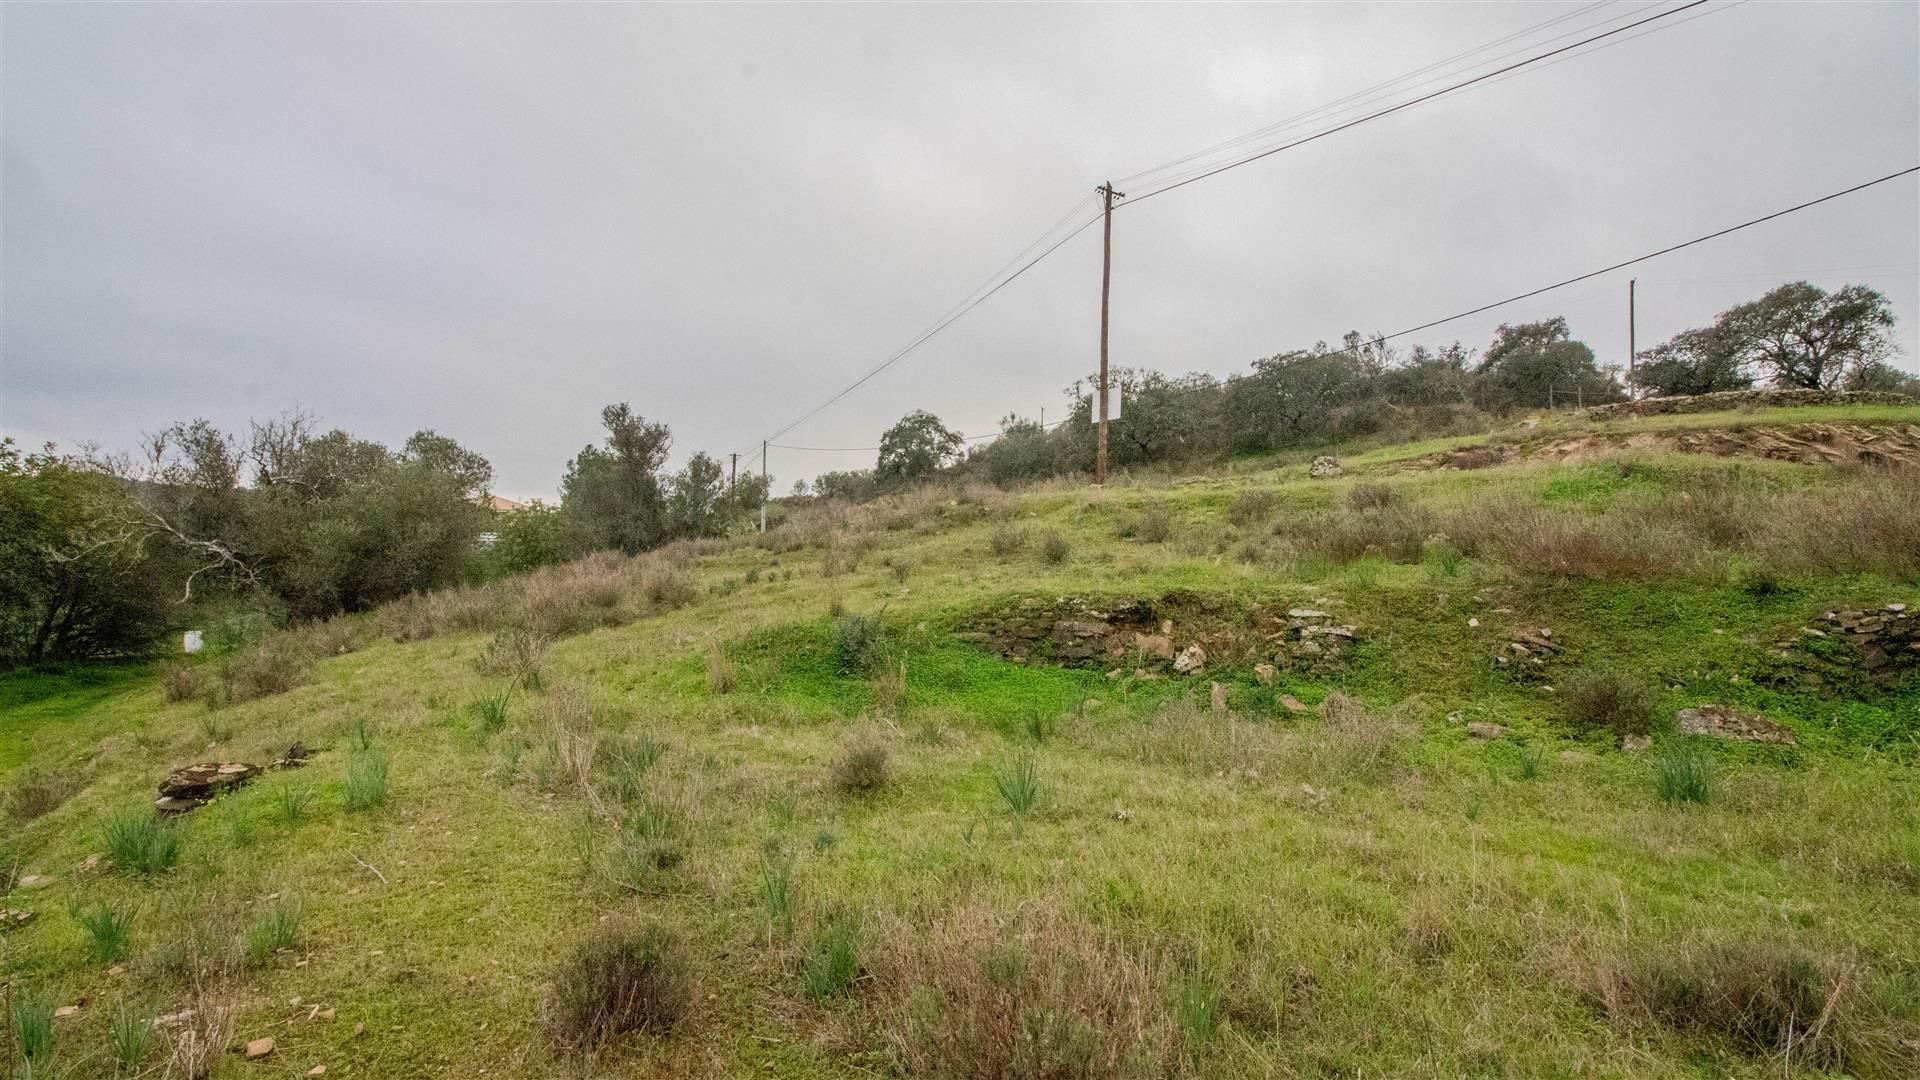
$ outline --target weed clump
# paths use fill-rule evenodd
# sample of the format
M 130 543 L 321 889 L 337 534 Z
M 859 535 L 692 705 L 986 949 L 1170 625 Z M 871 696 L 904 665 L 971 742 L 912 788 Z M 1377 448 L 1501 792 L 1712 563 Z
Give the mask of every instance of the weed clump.
M 876 671 L 884 660 L 887 652 L 887 634 L 884 622 L 878 616 L 844 615 L 836 619 L 834 630 L 834 654 L 840 674 L 866 676 Z
M 477 720 L 480 732 L 484 736 L 490 736 L 504 729 L 508 721 L 511 701 L 511 687 L 502 687 L 497 690 L 472 702 L 470 708 Z
M 1394 500 L 1392 489 L 1381 483 L 1359 483 L 1349 490 L 1347 500 L 1349 507 L 1356 511 L 1377 510 L 1389 506 Z
M 542 684 L 541 673 L 550 643 L 545 635 L 529 630 L 513 628 L 498 631 L 484 648 L 477 660 L 478 667 L 485 674 L 507 677 L 528 689 L 538 689 Z
M 1864 1075 L 1900 1075 L 1899 1051 L 1865 1017 L 1870 1007 L 1862 995 L 1849 993 L 1850 975 L 1772 941 L 1721 942 L 1698 950 L 1671 949 L 1619 963 L 1600 971 L 1589 997 L 1614 1021 L 1654 1021 L 1688 1034 L 1725 1039 L 1747 1054 L 1779 1058 L 1811 1068 Z
M 1036 760 L 1030 752 L 1022 752 L 995 773 L 993 779 L 995 790 L 1011 812 L 1024 821 L 1038 801 L 1041 789 Z
M 1712 781 L 1712 760 L 1706 751 L 1691 739 L 1680 739 L 1667 744 L 1654 758 L 1655 788 L 1658 797 L 1665 802 L 1682 802 L 1705 803 L 1710 799 Z
M 7 791 L 4 801 L 6 812 L 20 821 L 32 820 L 51 812 L 67 801 L 82 786 L 79 777 L 72 773 L 31 768 L 26 770 Z
M 859 974 L 859 929 L 857 920 L 848 912 L 835 912 L 821 918 L 815 928 L 802 961 L 801 976 L 804 993 L 810 1000 L 823 1001 L 843 994 L 849 990 Z
M 299 938 L 300 910 L 292 904 L 280 902 L 267 909 L 248 925 L 244 936 L 245 960 L 247 968 L 259 968 L 265 966 L 276 953 L 293 948 Z
M 225 686 L 214 689 L 233 701 L 246 701 L 287 692 L 305 683 L 310 675 L 314 657 L 302 637 L 291 633 L 267 634 L 256 642 L 234 654 L 229 660 L 225 673 Z
M 1643 680 L 1622 672 L 1607 670 L 1582 670 L 1566 680 L 1564 697 L 1566 716 L 1575 726 L 1589 730 L 1606 730 L 1621 735 L 1647 735 L 1653 731 L 1656 699 L 1654 689 Z
M 709 692 L 717 695 L 730 693 L 737 684 L 737 674 L 732 664 L 717 646 L 709 650 L 706 659 L 706 684 Z
M 119 1071 L 128 1072 L 135 1070 L 147 1055 L 154 1031 L 154 1020 L 142 1010 L 134 1010 L 123 1001 L 118 1003 L 110 1017 L 109 1035 L 116 1066 Z
M 588 1053 L 621 1036 L 637 1033 L 665 1035 L 678 1026 L 688 1012 L 693 989 L 684 953 L 678 942 L 660 927 L 596 927 L 553 975 L 548 1022 L 549 1033 L 558 1050 L 570 1053 Z
M 88 933 L 89 945 L 96 960 L 102 964 L 113 964 L 129 954 L 134 910 L 109 902 L 101 902 L 85 908 L 76 908 L 71 912 L 72 916 Z
M 1057 532 L 1050 532 L 1042 543 L 1042 554 L 1045 561 L 1052 565 L 1060 565 L 1065 563 L 1071 554 L 1071 549 L 1067 540 Z
M 355 751 L 348 759 L 343 795 L 344 806 L 349 812 L 368 810 L 383 805 L 388 798 L 390 765 L 386 752 L 373 749 Z
M 181 844 L 180 836 L 174 827 L 163 823 L 150 811 L 134 809 L 122 813 L 106 822 L 103 835 L 106 850 L 117 872 L 127 875 L 147 877 L 159 875 L 171 869 L 178 860 Z
M 1172 508 L 1165 503 L 1155 502 L 1147 505 L 1135 516 L 1124 522 L 1119 531 L 1123 538 L 1135 538 L 1144 543 L 1165 543 L 1172 537 L 1174 526 Z
M 831 784 L 840 794 L 857 797 L 874 794 L 886 786 L 890 773 L 890 748 L 875 731 L 864 730 L 856 733 L 847 740 L 831 767 Z
M 28 1076 L 37 1073 L 38 1067 L 50 1063 L 54 1053 L 55 1039 L 53 1020 L 55 998 L 51 988 L 44 987 L 16 996 L 12 1002 L 11 1032 L 13 1048 L 26 1063 Z
M 1262 525 L 1271 518 L 1278 504 L 1277 496 L 1273 491 L 1253 490 L 1240 493 L 1233 498 L 1227 507 L 1227 519 L 1233 525 L 1244 528 Z
M 989 551 L 995 558 L 1004 558 L 1014 554 L 1024 548 L 1027 542 L 1026 530 L 1011 522 L 1002 520 L 996 524 L 989 536 Z
M 206 691 L 206 669 L 200 664 L 171 662 L 163 669 L 162 682 L 163 696 L 168 703 L 179 703 L 201 697 Z

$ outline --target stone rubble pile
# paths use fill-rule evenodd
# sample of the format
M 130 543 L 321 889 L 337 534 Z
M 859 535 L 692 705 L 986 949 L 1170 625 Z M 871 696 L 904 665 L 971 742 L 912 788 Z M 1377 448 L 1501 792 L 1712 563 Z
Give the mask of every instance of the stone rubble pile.
M 1920 620 L 1906 603 L 1892 602 L 1873 610 L 1859 609 L 1827 611 L 1810 626 L 1802 626 L 1794 637 L 1774 643 L 1776 659 L 1785 662 L 1773 681 L 1811 688 L 1838 688 L 1859 679 L 1889 689 L 1903 685 L 1920 666 Z

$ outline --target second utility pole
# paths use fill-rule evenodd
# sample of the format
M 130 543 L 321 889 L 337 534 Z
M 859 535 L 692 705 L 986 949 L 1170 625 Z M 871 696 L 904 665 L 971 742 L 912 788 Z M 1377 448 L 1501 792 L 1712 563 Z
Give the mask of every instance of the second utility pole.
M 1103 486 L 1106 481 L 1108 469 L 1108 420 L 1109 388 L 1108 370 L 1109 310 L 1111 259 L 1111 212 L 1116 198 L 1125 198 L 1124 193 L 1116 192 L 1109 181 L 1097 189 L 1104 198 L 1104 231 L 1102 285 L 1100 319 L 1098 409 L 1097 441 L 1094 484 Z

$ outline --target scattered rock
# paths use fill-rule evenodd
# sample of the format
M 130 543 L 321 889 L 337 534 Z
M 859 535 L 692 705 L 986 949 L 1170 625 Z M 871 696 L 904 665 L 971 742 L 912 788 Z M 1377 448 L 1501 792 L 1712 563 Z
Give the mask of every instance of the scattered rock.
M 52 876 L 35 873 L 24 875 L 15 882 L 15 889 L 31 889 L 43 887 L 50 884 L 56 879 Z
M 183 812 L 205 804 L 221 793 L 245 784 L 262 772 L 261 767 L 243 762 L 203 762 L 182 767 L 167 776 L 159 785 L 160 797 L 154 804 L 163 813 Z
M 338 1012 L 333 1008 L 323 1008 L 316 1011 L 314 1015 L 317 1019 L 331 1020 L 335 1018 Z
M 1257 680 L 1263 685 L 1270 684 L 1277 673 L 1277 669 L 1274 665 L 1267 663 L 1255 664 L 1254 671 Z
M 1774 643 L 1774 665 L 1761 679 L 1777 689 L 1810 691 L 1827 697 L 1861 691 L 1902 689 L 1920 672 L 1920 619 L 1911 614 L 1906 603 L 1892 602 L 1873 610 L 1859 609 L 1826 612 L 1816 621 L 1820 626 L 1802 626 L 1794 637 Z
M 275 1047 L 275 1040 L 270 1037 L 265 1037 L 246 1042 L 244 1050 L 245 1057 L 249 1060 L 255 1060 L 262 1059 L 274 1053 Z
M 65 1018 L 77 1015 L 82 1010 L 78 1004 L 60 1005 L 52 1011 L 54 1018 Z
M 195 1011 L 189 1008 L 173 1013 L 157 1015 L 153 1022 L 154 1028 L 166 1028 L 177 1027 L 187 1023 L 194 1017 Z
M 1280 699 L 1280 704 L 1291 713 L 1299 714 L 1309 711 L 1307 706 L 1291 695 L 1283 695 Z
M 1133 816 L 1132 812 L 1124 808 L 1116 807 L 1111 814 L 1112 820 L 1122 823 L 1128 823 L 1133 820 Z
M 1173 670 L 1179 674 L 1190 674 L 1203 668 L 1207 660 L 1207 655 L 1204 649 L 1196 643 L 1189 646 L 1176 657 L 1173 662 Z
M 1683 734 L 1710 735 L 1741 740 L 1795 746 L 1796 740 L 1791 730 L 1776 722 L 1756 714 L 1721 705 L 1706 705 L 1680 710 L 1676 715 L 1676 728 Z
M 1650 748 L 1652 744 L 1651 736 L 1641 735 L 1627 735 L 1622 737 L 1621 750 L 1630 753 L 1636 753 L 1644 751 Z
M 1470 617 L 1467 624 L 1471 628 L 1477 628 L 1480 624 L 1477 617 Z
M 1287 612 L 1288 618 L 1311 622 L 1329 620 L 1332 616 L 1324 611 L 1305 608 L 1294 608 Z
M 1329 455 L 1320 455 L 1313 458 L 1308 472 L 1311 478 L 1336 478 L 1342 476 L 1344 471 L 1337 458 Z
M 1227 704 L 1228 696 L 1226 686 L 1218 682 L 1212 682 L 1210 693 L 1212 711 L 1216 713 L 1223 713 L 1227 711 Z
M 32 911 L 6 908 L 0 908 L 0 933 L 27 925 L 36 918 L 36 913 Z
M 102 853 L 96 852 L 86 856 L 79 865 L 79 869 L 85 872 L 97 872 L 111 869 L 112 863 L 110 859 Z
M 317 1077 L 325 1075 L 327 1071 L 326 1065 L 322 1064 L 317 1064 L 309 1069 L 305 1075 Z
M 1170 637 L 1163 634 L 1150 635 L 1136 632 L 1133 639 L 1135 648 L 1144 654 L 1155 656 L 1170 661 L 1175 657 L 1174 647 Z
M 1495 723 L 1482 721 L 1469 722 L 1467 728 L 1469 735 L 1475 738 L 1491 740 L 1504 736 L 1509 730 L 1506 726 Z

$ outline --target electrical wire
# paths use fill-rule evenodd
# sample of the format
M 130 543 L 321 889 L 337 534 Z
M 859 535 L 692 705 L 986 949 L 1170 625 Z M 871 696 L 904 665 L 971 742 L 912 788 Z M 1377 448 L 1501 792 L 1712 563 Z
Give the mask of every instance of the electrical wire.
M 1499 68 L 1320 131 L 1203 171 L 1195 175 L 1152 189 L 1128 199 L 1122 206 L 1131 206 L 1147 199 L 1284 151 L 1294 148 L 1419 105 L 1591 44 L 1704 5 L 1709 0 L 1693 0 L 1682 5 Z

